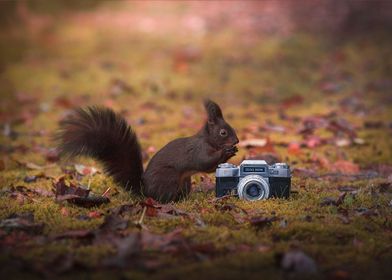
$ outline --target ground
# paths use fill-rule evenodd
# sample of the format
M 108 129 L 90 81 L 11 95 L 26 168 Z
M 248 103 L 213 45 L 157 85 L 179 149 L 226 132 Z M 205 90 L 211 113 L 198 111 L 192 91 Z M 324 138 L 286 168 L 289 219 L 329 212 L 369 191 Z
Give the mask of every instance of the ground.
M 168 9 L 165 22 L 156 21 L 154 7 L 147 10 L 148 18 L 138 18 L 137 11 L 129 17 L 116 5 L 108 10 L 119 15 L 108 21 L 106 5 L 95 12 L 63 16 L 54 21 L 25 14 L 30 27 L 18 42 L 14 37 L 2 55 L 11 58 L 2 68 L 1 118 L 2 124 L 0 174 L 0 216 L 1 272 L 11 278 L 71 277 L 82 278 L 101 278 L 108 277 L 165 279 L 190 278 L 271 278 L 392 279 L 392 196 L 391 91 L 392 87 L 390 41 L 384 36 L 333 39 L 315 34 L 295 32 L 276 36 L 239 28 L 206 26 L 200 17 L 188 15 L 180 4 Z M 58 157 L 53 139 L 59 122 L 75 107 L 96 104 L 108 106 L 121 113 L 135 129 L 143 148 L 145 165 L 157 150 L 173 139 L 196 133 L 206 119 L 201 100 L 207 96 L 221 105 L 226 120 L 235 128 L 240 139 L 239 153 L 230 161 L 238 165 L 244 157 L 288 162 L 293 172 L 291 198 L 251 202 L 232 197 L 216 200 L 214 193 L 214 174 L 198 174 L 192 178 L 193 192 L 181 202 L 164 205 L 125 192 L 103 173 L 99 163 L 87 158 L 65 159 Z M 110 203 L 88 208 L 64 201 L 56 201 L 52 188 L 62 175 L 67 181 L 88 186 L 94 194 L 106 194 Z M 185 28 L 180 30 L 169 20 L 179 14 Z M 125 28 L 133 20 L 139 23 L 138 27 Z

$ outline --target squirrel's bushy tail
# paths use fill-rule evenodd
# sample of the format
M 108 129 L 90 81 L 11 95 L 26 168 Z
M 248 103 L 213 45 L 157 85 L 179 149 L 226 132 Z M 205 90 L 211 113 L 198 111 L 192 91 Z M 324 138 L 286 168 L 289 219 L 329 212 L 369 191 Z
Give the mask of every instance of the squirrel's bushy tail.
M 135 193 L 139 194 L 141 191 L 141 178 L 143 171 L 141 148 L 135 133 L 123 117 L 117 114 L 110 109 L 101 107 L 88 107 L 84 109 L 80 108 L 75 110 L 72 115 L 64 120 L 60 124 L 60 130 L 56 136 L 60 153 L 64 155 L 75 156 L 90 156 L 98 160 L 103 163 L 105 171 L 118 183 L 128 190 L 130 189 Z

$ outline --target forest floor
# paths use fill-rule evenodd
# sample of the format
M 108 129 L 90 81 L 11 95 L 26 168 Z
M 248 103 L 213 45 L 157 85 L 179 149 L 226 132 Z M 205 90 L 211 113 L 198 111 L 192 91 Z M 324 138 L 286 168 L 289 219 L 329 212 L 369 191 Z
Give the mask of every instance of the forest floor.
M 30 22 L 25 38 L 6 50 L 11 58 L 23 48 L 23 54 L 5 65 L 2 70 L 0 160 L 0 273 L 10 278 L 100 278 L 199 279 L 204 276 L 213 279 L 263 278 L 268 279 L 296 278 L 347 279 L 392 279 L 392 128 L 391 61 L 390 41 L 382 37 L 373 40 L 356 37 L 349 40 L 329 40 L 316 35 L 292 33 L 283 36 L 257 35 L 256 31 L 205 25 L 201 18 L 191 16 L 182 18 L 186 30 L 170 33 L 177 24 L 161 24 L 152 18 L 138 19 L 139 30 L 123 28 L 131 18 L 118 16 L 111 22 L 105 18 L 105 8 L 101 8 L 102 22 L 95 13 L 60 17 L 49 24 L 45 18 L 26 17 Z M 123 114 L 136 131 L 144 151 L 144 163 L 170 140 L 196 133 L 206 119 L 201 100 L 208 96 L 221 105 L 225 118 L 236 130 L 241 141 L 238 155 L 230 161 L 238 165 L 244 158 L 256 158 L 289 163 L 293 173 L 291 198 L 249 202 L 232 197 L 216 200 L 214 193 L 214 174 L 198 174 L 192 178 L 193 190 L 189 198 L 177 203 L 161 205 L 149 199 L 140 199 L 125 192 L 102 173 L 99 163 L 87 158 L 65 160 L 58 157 L 52 138 L 60 121 L 75 107 L 101 103 Z M 63 175 L 67 184 L 88 186 L 93 193 L 106 196 L 110 200 L 98 206 L 87 205 L 65 197 L 56 197 L 52 188 L 61 187 Z M 166 12 L 173 17 L 182 11 L 177 8 Z

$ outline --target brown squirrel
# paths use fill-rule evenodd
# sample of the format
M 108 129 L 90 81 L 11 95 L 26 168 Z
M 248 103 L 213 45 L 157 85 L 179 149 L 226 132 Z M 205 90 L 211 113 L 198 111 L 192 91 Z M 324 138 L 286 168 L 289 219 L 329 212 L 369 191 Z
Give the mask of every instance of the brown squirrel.
M 143 169 L 141 148 L 135 133 L 122 116 L 107 108 L 101 107 L 91 107 L 76 109 L 72 115 L 60 122 L 60 130 L 55 138 L 59 143 L 58 147 L 61 154 L 71 156 L 90 156 L 103 163 L 105 172 L 112 176 L 117 183 L 136 194 L 142 194 L 164 203 L 180 200 L 189 194 L 191 187 L 191 176 L 198 172 L 213 172 L 219 164 L 225 162 L 236 154 L 238 150 L 236 146 L 239 141 L 234 130 L 224 119 L 220 107 L 211 100 L 206 100 L 204 104 L 208 118 L 202 129 L 193 136 L 176 139 L 170 142 L 155 154 L 150 161 L 144 173 Z

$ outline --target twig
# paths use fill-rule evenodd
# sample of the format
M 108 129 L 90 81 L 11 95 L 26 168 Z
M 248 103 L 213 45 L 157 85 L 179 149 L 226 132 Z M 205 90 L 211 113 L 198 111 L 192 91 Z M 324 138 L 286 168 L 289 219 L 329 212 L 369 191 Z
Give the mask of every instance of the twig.
M 141 226 L 143 222 L 144 218 L 147 208 L 146 205 L 143 209 L 142 215 L 141 216 L 138 222 L 136 223 Z
M 108 187 L 108 188 L 102 195 L 102 196 L 106 196 L 110 190 L 111 188 L 112 187 Z

